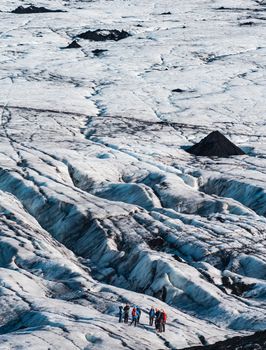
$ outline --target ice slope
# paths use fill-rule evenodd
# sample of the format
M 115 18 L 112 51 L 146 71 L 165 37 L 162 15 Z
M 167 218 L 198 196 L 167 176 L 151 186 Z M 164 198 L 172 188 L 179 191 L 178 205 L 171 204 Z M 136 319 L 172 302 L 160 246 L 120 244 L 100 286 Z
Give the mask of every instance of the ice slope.
M 179 349 L 202 344 L 211 344 L 229 337 L 248 334 L 266 328 L 266 276 L 265 241 L 266 217 L 265 105 L 263 101 L 265 86 L 265 4 L 254 1 L 146 1 L 31 1 L 33 5 L 67 11 L 59 13 L 17 14 L 10 11 L 29 2 L 3 0 L 0 7 L 0 103 L 1 107 L 0 156 L 1 249 L 0 258 L 1 302 L 0 315 L 0 349 L 25 349 Z M 147 312 L 151 304 L 166 308 L 169 320 L 167 332 L 162 336 L 147 326 L 136 329 L 117 323 L 118 305 L 127 302 L 140 305 L 144 311 L 143 322 L 147 325 Z M 193 156 L 184 150 L 217 128 L 248 154 L 220 160 Z M 93 41 L 77 38 L 80 33 L 97 29 L 127 31 L 131 36 L 118 41 Z M 82 48 L 62 49 L 76 39 Z M 95 50 L 106 50 L 95 56 Z
M 136 330 L 131 327 L 117 324 L 116 316 L 118 303 L 129 301 L 133 303 L 145 303 L 145 314 L 151 304 L 157 302 L 153 297 L 141 297 L 137 294 L 98 283 L 91 278 L 89 269 L 67 249 L 51 237 L 30 214 L 26 213 L 21 204 L 14 196 L 1 192 L 1 325 L 0 329 L 1 339 L 1 347 L 5 345 L 9 348 L 14 348 L 59 349 L 73 349 L 78 348 L 87 349 L 100 348 L 105 349 L 113 347 L 117 349 L 137 347 L 140 340 L 144 348 L 149 348 L 153 344 L 159 348 L 163 348 L 166 341 L 175 343 L 177 334 L 180 347 L 198 341 L 198 335 L 208 336 L 204 328 L 209 326 L 204 322 L 184 314 L 170 307 L 159 301 L 159 305 L 167 308 L 172 322 L 169 326 L 168 337 L 156 336 L 153 330 L 148 327 Z M 213 325 L 209 325 L 215 335 L 224 336 L 225 332 Z M 193 333 L 187 334 L 187 328 L 194 327 Z

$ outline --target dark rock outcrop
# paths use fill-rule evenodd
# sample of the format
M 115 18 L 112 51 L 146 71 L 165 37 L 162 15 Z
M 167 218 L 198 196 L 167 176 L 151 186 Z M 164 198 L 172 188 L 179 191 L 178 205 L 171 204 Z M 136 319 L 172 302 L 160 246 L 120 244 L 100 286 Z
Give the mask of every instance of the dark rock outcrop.
M 239 23 L 239 26 L 242 26 L 240 27 L 245 26 L 251 26 L 255 25 L 255 23 L 251 21 L 247 21 L 249 22 L 245 22 Z
M 104 53 L 108 51 L 109 50 L 103 49 L 96 49 L 92 51 L 93 55 L 97 57 L 99 57 L 103 56 Z
M 223 275 L 222 280 L 224 286 L 232 291 L 232 293 L 238 296 L 242 296 L 245 292 L 249 291 L 253 288 L 254 288 L 256 284 L 255 283 L 251 284 L 245 284 L 244 282 L 240 281 L 235 281 L 230 278 L 231 277 L 224 276 Z
M 257 332 L 253 335 L 240 337 L 240 336 L 229 339 L 225 341 L 218 342 L 212 345 L 202 346 L 198 346 L 182 349 L 185 350 L 265 350 L 266 348 L 266 331 L 260 331 L 262 332 Z
M 173 89 L 172 92 L 179 93 L 181 93 L 186 92 L 186 91 L 180 88 L 175 88 L 177 89 Z
M 163 238 L 159 237 L 155 237 L 157 238 L 154 238 L 148 241 L 148 245 L 153 249 L 161 249 L 165 242 L 164 242 Z
M 11 11 L 11 13 L 20 14 L 26 14 L 39 13 L 43 13 L 60 12 L 66 12 L 62 10 L 54 10 L 48 9 L 44 7 L 37 7 L 33 5 L 31 5 L 27 7 L 21 6 L 17 7 L 15 10 Z
M 198 143 L 187 149 L 187 153 L 188 152 L 197 156 L 203 156 L 214 157 L 212 156 L 221 157 L 228 157 L 234 155 L 243 155 L 245 154 L 240 148 L 235 145 L 222 134 L 218 131 L 212 132 L 206 137 Z
M 66 49 L 79 48 L 82 46 L 80 45 L 79 44 L 76 40 L 75 40 L 73 41 L 67 46 L 62 49 Z
M 89 30 L 83 33 L 78 34 L 77 36 L 80 38 L 93 41 L 106 41 L 110 40 L 113 41 L 118 41 L 126 38 L 130 36 L 131 35 L 127 32 L 123 30 L 121 31 L 115 29 L 113 30 L 103 30 L 99 29 L 93 31 Z

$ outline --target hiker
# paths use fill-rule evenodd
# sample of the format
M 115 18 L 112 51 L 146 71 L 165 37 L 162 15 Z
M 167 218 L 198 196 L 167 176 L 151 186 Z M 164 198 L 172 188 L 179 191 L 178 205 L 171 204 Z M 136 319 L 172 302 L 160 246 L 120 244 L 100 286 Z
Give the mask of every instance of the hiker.
M 132 310 L 132 321 L 130 325 L 132 325 L 134 323 L 135 328 L 137 324 L 137 317 L 138 319 L 137 310 L 135 306 L 134 306 Z
M 129 315 L 130 306 L 127 304 L 126 305 L 123 310 L 124 310 L 124 323 L 128 323 Z
M 155 327 L 156 331 L 158 331 L 159 333 L 160 329 L 160 317 L 161 313 L 159 309 L 156 309 L 155 316 Z
M 159 315 L 157 321 L 157 328 L 158 332 L 162 332 L 163 326 L 163 310 L 162 308 L 160 312 L 159 310 Z
M 122 323 L 123 317 L 123 306 L 119 306 L 119 323 Z
M 155 315 L 155 310 L 153 306 L 152 306 L 149 312 L 149 325 L 152 326 L 153 326 L 154 319 Z
M 165 310 L 162 309 L 161 312 L 160 326 L 160 330 L 161 332 L 165 332 L 165 327 L 167 318 L 167 314 L 166 314 Z
M 137 323 L 141 322 L 140 321 L 141 313 L 141 309 L 137 306 L 136 310 L 137 314 Z

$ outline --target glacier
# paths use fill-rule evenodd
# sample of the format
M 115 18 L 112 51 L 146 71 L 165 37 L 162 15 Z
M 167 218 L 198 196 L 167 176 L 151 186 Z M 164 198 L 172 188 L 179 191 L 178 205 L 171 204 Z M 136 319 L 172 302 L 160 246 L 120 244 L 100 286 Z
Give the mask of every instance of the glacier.
M 182 349 L 210 345 L 236 338 L 251 339 L 266 330 L 266 109 L 264 102 L 266 77 L 265 16 L 265 1 L 243 0 L 148 1 L 98 0 L 42 0 L 38 1 L 2 0 L 0 6 L 0 99 L 1 113 L 0 146 L 0 306 L 0 349 L 91 349 Z M 222 158 L 197 157 L 185 151 L 216 129 L 245 151 L 245 155 Z M 142 310 L 141 325 L 135 328 L 118 322 L 118 307 L 127 303 L 140 306 Z M 165 309 L 168 316 L 166 333 L 156 333 L 153 327 L 148 326 L 148 312 L 151 306 Z M 30 9 L 22 13 L 20 6 Z

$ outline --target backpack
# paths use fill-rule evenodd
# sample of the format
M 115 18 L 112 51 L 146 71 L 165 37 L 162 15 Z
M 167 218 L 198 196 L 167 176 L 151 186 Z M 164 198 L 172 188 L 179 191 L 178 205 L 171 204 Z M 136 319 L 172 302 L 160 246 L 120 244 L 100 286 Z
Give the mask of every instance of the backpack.
M 167 318 L 167 316 L 166 312 L 163 312 L 162 317 L 164 322 L 166 322 Z

